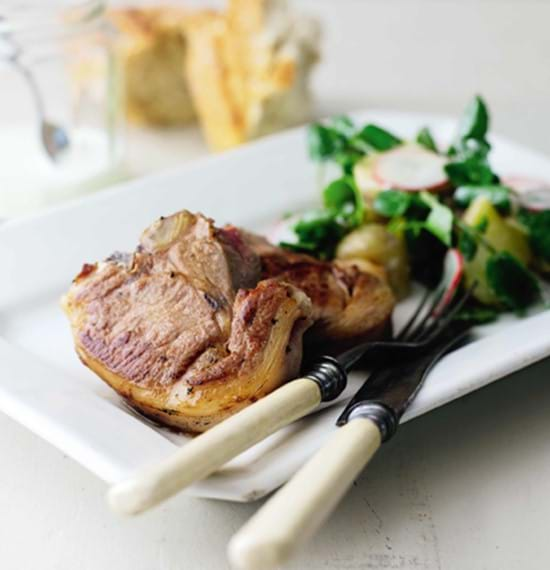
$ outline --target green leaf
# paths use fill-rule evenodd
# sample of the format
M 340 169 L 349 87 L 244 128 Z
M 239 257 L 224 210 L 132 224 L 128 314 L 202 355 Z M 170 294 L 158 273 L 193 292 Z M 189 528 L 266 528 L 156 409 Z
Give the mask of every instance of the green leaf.
M 391 218 L 404 215 L 412 202 L 411 193 L 393 190 L 388 190 L 378 193 L 373 204 L 374 211 L 385 217 Z
M 508 308 L 517 311 L 521 311 L 527 308 L 540 297 L 540 289 L 537 281 L 530 271 L 512 255 L 506 251 L 503 251 L 492 254 L 487 261 L 486 271 L 487 281 L 499 301 Z
M 357 151 L 353 149 L 347 149 L 336 153 L 332 158 L 341 168 L 344 175 L 352 175 L 354 166 L 364 155 L 364 153 Z
M 499 311 L 494 308 L 483 306 L 472 306 L 464 308 L 458 312 L 454 318 L 457 320 L 465 321 L 480 325 L 493 322 L 499 317 Z
M 438 151 L 437 146 L 429 128 L 425 127 L 418 132 L 416 139 L 416 142 L 428 150 L 432 151 L 437 153 Z
M 292 244 L 292 249 L 306 251 L 313 254 L 322 259 L 331 259 L 334 255 L 335 249 L 339 241 L 345 234 L 346 230 L 335 218 L 331 212 L 324 210 L 312 210 L 304 214 L 297 223 L 293 226 L 293 230 L 297 237 L 297 241 Z M 286 242 L 286 246 L 290 245 Z
M 464 229 L 460 234 L 458 244 L 459 249 L 463 255 L 466 261 L 472 261 L 477 253 L 478 245 L 474 235 L 470 232 Z
M 486 105 L 480 97 L 476 96 L 467 107 L 461 119 L 455 143 L 449 148 L 448 154 L 453 160 L 444 167 L 453 186 L 476 185 L 489 185 L 498 182 L 498 177 L 493 173 L 488 161 L 488 155 L 491 147 L 486 138 L 489 125 L 489 117 Z
M 484 216 L 477 224 L 473 226 L 480 234 L 484 234 L 488 227 L 489 223 L 488 217 Z
M 507 187 L 493 184 L 481 186 L 471 185 L 459 186 L 454 193 L 453 198 L 456 204 L 462 208 L 466 208 L 479 196 L 485 196 L 501 213 L 506 214 L 510 213 L 511 205 L 510 196 L 511 190 Z
M 522 209 L 518 213 L 518 221 L 527 229 L 529 236 L 529 242 L 535 256 L 547 262 L 550 262 L 550 211 L 546 210 L 538 212 L 534 212 Z
M 278 243 L 279 247 L 282 247 L 289 250 L 301 253 L 307 253 L 311 255 L 314 255 L 316 251 L 316 246 L 313 244 L 302 242 L 294 243 L 283 241 Z
M 337 153 L 342 151 L 346 143 L 346 139 L 341 133 L 334 129 L 325 126 L 319 123 L 314 123 L 308 126 L 307 135 L 307 142 L 310 157 L 316 161 L 324 161 L 330 159 Z
M 346 137 L 352 137 L 355 133 L 356 129 L 354 124 L 351 118 L 344 115 L 332 117 L 329 121 L 330 126 Z
M 348 223 L 351 227 L 355 227 L 361 224 L 364 219 L 364 212 L 365 208 L 363 196 L 357 187 L 352 176 L 345 176 L 332 182 L 324 189 L 323 194 L 324 206 L 334 217 L 340 217 Z
M 295 243 L 291 243 L 287 241 L 281 241 L 277 244 L 287 250 L 294 251 L 298 253 L 306 253 L 310 255 L 315 255 L 317 251 L 317 248 L 314 243 L 307 243 L 303 242 Z
M 454 216 L 450 208 L 440 203 L 436 197 L 426 192 L 422 192 L 420 195 L 421 200 L 430 208 L 430 212 L 424 223 L 425 229 L 431 233 L 450 248 L 452 240 L 452 232 Z
M 358 133 L 357 138 L 359 139 L 375 150 L 380 152 L 389 150 L 402 144 L 402 140 L 391 133 L 373 124 L 368 124 Z
M 445 165 L 445 171 L 450 181 L 454 186 L 477 185 L 489 185 L 495 182 L 495 176 L 486 160 L 478 157 L 472 157 L 449 163 Z
M 471 139 L 484 140 L 487 134 L 489 126 L 489 116 L 487 107 L 483 99 L 478 94 L 467 106 L 460 121 L 458 133 L 461 140 Z

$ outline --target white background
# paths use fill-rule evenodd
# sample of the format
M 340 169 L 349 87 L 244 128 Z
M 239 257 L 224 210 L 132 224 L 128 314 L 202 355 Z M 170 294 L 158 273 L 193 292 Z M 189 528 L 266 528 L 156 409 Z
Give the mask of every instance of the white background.
M 550 510 L 550 361 L 526 370 L 404 426 L 396 438 L 382 450 L 346 498 L 330 522 L 289 568 L 355 570 L 386 568 L 440 570 L 526 570 L 547 568 L 550 555 L 548 532 Z M 325 23 L 324 61 L 315 78 L 319 114 L 356 108 L 383 107 L 457 114 L 473 92 L 481 92 L 490 103 L 495 130 L 550 155 L 550 1 L 400 0 L 373 1 L 313 0 L 296 2 L 300 7 L 319 14 Z M 257 507 L 180 497 L 152 513 L 133 520 L 118 519 L 106 509 L 104 485 L 93 476 L 5 416 L 0 416 L 0 567 L 4 570 L 203 570 L 226 569 L 224 551 L 227 540 Z M 149 132 L 130 132 L 129 163 L 138 173 L 186 160 L 205 152 L 196 132 L 159 137 Z

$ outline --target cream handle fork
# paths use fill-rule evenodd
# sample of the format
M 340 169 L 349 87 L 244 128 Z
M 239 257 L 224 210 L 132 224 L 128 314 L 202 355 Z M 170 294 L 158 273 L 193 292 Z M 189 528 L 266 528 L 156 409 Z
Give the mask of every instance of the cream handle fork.
M 108 501 L 111 508 L 121 514 L 134 515 L 145 511 L 164 501 L 191 484 L 210 475 L 228 461 L 284 426 L 306 415 L 317 407 L 321 401 L 321 391 L 316 382 L 307 378 L 301 378 L 290 382 L 192 440 L 163 461 L 139 473 L 112 486 L 108 493 Z
M 259 510 L 229 542 L 228 554 L 231 565 L 235 570 L 269 570 L 278 567 L 286 562 L 298 546 L 312 536 L 329 516 L 352 483 L 381 445 L 381 434 L 376 424 L 371 419 L 358 417 L 337 430 L 325 445 L 298 471 L 296 475 Z

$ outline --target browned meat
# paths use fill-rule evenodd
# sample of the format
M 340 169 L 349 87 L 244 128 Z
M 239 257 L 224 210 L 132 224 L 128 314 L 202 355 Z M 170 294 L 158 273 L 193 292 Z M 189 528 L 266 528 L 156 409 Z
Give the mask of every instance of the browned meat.
M 357 342 L 383 335 L 390 323 L 390 317 L 395 301 L 390 289 L 375 273 L 366 273 L 353 264 L 333 262 L 322 262 L 307 255 L 291 252 L 272 245 L 265 238 L 246 233 L 246 239 L 251 248 L 260 256 L 263 279 L 274 278 L 292 284 L 305 292 L 312 302 L 314 325 L 307 331 L 306 340 L 309 345 L 317 345 L 325 351 L 337 352 Z
M 71 326 L 77 350 L 81 360 L 140 411 L 164 424 L 187 431 L 200 432 L 273 390 L 298 373 L 302 357 L 302 336 L 315 319 L 310 341 L 336 340 L 344 342 L 380 333 L 388 322 L 393 302 L 389 288 L 377 279 L 356 269 L 343 269 L 302 256 L 287 253 L 254 236 L 231 226 L 217 230 L 210 219 L 184 211 L 156 222 L 143 233 L 137 251 L 133 255 L 115 254 L 102 263 L 84 266 L 63 301 Z

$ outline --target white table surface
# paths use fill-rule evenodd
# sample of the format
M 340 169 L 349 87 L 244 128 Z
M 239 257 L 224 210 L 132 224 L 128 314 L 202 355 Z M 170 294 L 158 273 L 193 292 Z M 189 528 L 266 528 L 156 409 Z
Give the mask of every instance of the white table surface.
M 382 449 L 364 475 L 360 477 L 332 519 L 289 568 L 319 570 L 411 569 L 440 570 L 529 570 L 548 568 L 550 557 L 550 438 L 550 360 L 534 366 L 404 426 L 396 438 Z M 318 13 L 326 23 L 325 59 L 315 78 L 319 114 L 370 106 L 457 113 L 473 92 L 482 92 L 490 103 L 496 130 L 550 154 L 550 1 L 422 0 L 306 1 L 296 3 Z M 136 519 L 118 519 L 105 507 L 105 485 L 68 458 L 8 418 L 0 414 L 0 569 L 5 570 L 222 570 L 227 567 L 224 554 L 226 542 L 259 505 L 234 504 L 180 497 L 154 512 Z M 135 172 L 146 172 L 205 153 L 196 131 L 160 138 L 156 133 L 130 132 L 129 161 Z

